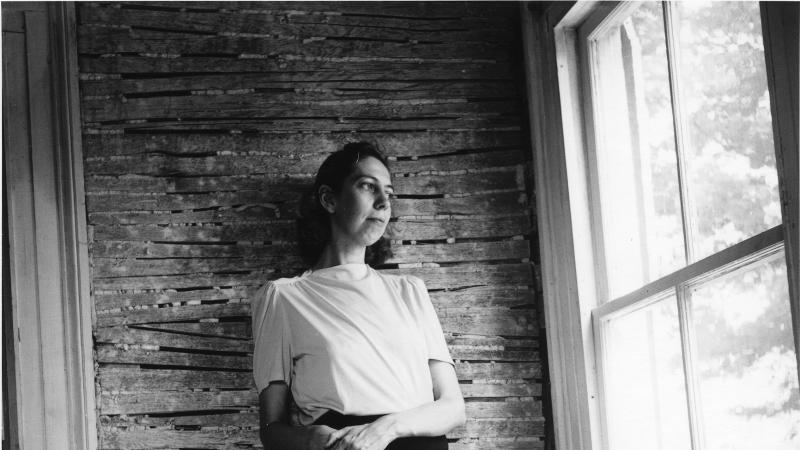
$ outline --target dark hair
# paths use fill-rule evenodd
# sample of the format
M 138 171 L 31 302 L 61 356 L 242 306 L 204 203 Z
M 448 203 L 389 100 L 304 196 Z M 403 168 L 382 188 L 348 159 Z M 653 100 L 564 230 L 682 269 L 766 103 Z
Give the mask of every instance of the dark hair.
M 318 170 L 312 189 L 303 196 L 300 207 L 300 217 L 298 221 L 298 235 L 301 255 L 305 263 L 309 266 L 315 265 L 331 238 L 330 214 L 322 206 L 318 197 L 320 186 L 327 185 L 336 193 L 340 192 L 346 179 L 354 172 L 360 160 L 369 157 L 377 158 L 388 170 L 389 166 L 387 158 L 372 144 L 368 142 L 347 143 L 342 149 L 333 153 L 327 157 Z M 383 263 L 392 255 L 389 240 L 382 236 L 378 241 L 367 247 L 364 262 L 375 268 Z

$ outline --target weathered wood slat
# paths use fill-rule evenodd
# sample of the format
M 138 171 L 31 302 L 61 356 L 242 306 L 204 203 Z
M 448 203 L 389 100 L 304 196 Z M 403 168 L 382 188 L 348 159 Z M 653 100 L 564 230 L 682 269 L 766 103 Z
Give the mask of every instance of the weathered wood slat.
M 87 211 L 130 211 L 134 210 L 165 211 L 219 207 L 231 207 L 243 205 L 282 203 L 280 211 L 286 211 L 281 217 L 293 218 L 297 216 L 292 211 L 297 209 L 301 193 L 253 191 L 243 191 L 236 193 L 232 192 L 193 194 L 144 194 L 134 193 L 112 194 L 96 194 L 87 196 Z M 419 199 L 399 198 L 391 200 L 392 217 L 402 217 L 424 215 L 469 215 L 478 212 L 489 215 L 514 214 L 527 207 L 528 199 L 524 193 L 514 191 L 472 195 L 461 197 Z M 261 240 L 288 239 L 282 231 L 278 231 L 274 237 L 265 237 Z M 272 226 L 264 226 L 265 236 L 271 236 Z M 280 229 L 287 221 L 276 222 L 276 228 Z M 120 239 L 113 237 L 98 237 L 98 239 Z
M 115 105 L 107 109 L 94 109 L 98 111 L 116 111 L 128 106 L 117 104 L 147 99 L 155 99 L 130 105 L 134 111 L 149 109 L 164 102 L 168 104 L 167 111 L 174 111 L 173 103 L 185 110 L 181 105 L 190 101 L 199 105 L 209 106 L 219 102 L 235 102 L 237 109 L 262 105 L 340 105 L 344 106 L 368 104 L 381 105 L 397 105 L 433 103 L 454 103 L 459 100 L 486 101 L 518 98 L 519 94 L 512 83 L 506 80 L 484 81 L 354 81 L 266 82 L 258 78 L 248 79 L 246 75 L 228 75 L 196 77 L 192 85 L 183 79 L 152 79 L 84 81 L 83 101 L 90 107 L 103 100 L 114 101 Z
M 472 286 L 499 284 L 504 285 L 532 285 L 533 279 L 530 265 L 526 263 L 516 264 L 481 265 L 471 264 L 441 268 L 415 268 L 403 269 L 402 272 L 416 275 L 423 279 L 430 289 L 454 289 Z M 257 270 L 247 274 L 237 275 L 195 274 L 190 277 L 184 276 L 149 276 L 118 278 L 100 278 L 95 280 L 95 289 L 106 290 L 149 289 L 174 289 L 228 286 L 250 286 L 262 284 L 268 275 Z M 401 272 L 397 270 L 387 270 L 387 272 Z
M 309 189 L 313 184 L 311 177 L 304 177 L 304 181 L 286 180 L 274 181 L 264 176 L 176 177 L 157 177 L 139 176 L 107 177 L 91 177 L 86 179 L 86 191 L 93 194 L 104 193 L 108 191 L 138 193 L 169 193 L 216 192 L 262 191 L 276 196 L 284 195 L 288 198 L 293 198 L 296 192 L 303 192 Z M 424 175 L 409 177 L 396 176 L 392 181 L 396 195 L 471 194 L 488 191 L 507 190 L 524 190 L 524 182 L 518 174 L 523 167 L 518 165 L 490 172 L 483 172 L 477 177 L 475 173 L 450 175 Z
M 158 34 L 139 29 L 135 30 L 119 28 L 78 27 L 78 52 L 83 54 L 144 53 L 169 54 L 197 54 L 258 55 L 274 57 L 300 57 L 349 58 L 400 59 L 404 58 L 421 59 L 458 59 L 503 61 L 511 58 L 511 48 L 508 43 L 470 42 L 393 42 L 350 40 L 313 40 L 303 41 L 281 37 L 249 37 L 245 35 L 229 36 L 192 36 L 182 39 L 176 33 L 172 39 L 165 38 L 163 34 Z
M 471 308 L 466 312 L 462 311 L 452 312 L 448 309 L 442 309 L 438 310 L 440 321 L 445 332 L 484 335 L 528 336 L 536 333 L 537 327 L 533 310 L 511 310 L 504 308 Z
M 273 220 L 273 221 L 257 224 L 226 225 L 222 226 L 211 225 L 195 226 L 171 225 L 167 226 L 151 225 L 111 226 L 94 226 L 96 244 L 91 248 L 95 257 L 102 257 L 105 253 L 101 250 L 104 246 L 103 241 L 130 241 L 134 246 L 145 241 L 172 242 L 202 242 L 269 241 L 278 241 L 287 242 L 295 240 L 297 235 L 296 224 L 294 220 Z M 220 251 L 215 253 L 213 248 L 208 252 L 208 256 L 240 256 L 225 249 L 215 249 Z M 155 249 L 152 257 L 159 257 L 160 253 L 155 253 Z M 187 256 L 201 256 L 201 254 L 191 254 Z M 110 256 L 118 256 L 118 253 Z M 100 250 L 101 254 L 95 251 Z
M 98 371 L 98 380 L 103 391 L 110 392 L 180 391 L 195 389 L 234 389 L 245 390 L 254 388 L 252 374 L 244 372 L 206 371 L 183 370 L 111 368 L 101 367 Z M 460 380 L 491 379 L 489 380 L 524 378 L 537 378 L 541 376 L 541 365 L 537 362 L 515 362 L 465 363 L 457 362 L 456 373 Z
M 538 352 L 529 350 L 511 350 L 499 349 L 495 350 L 470 347 L 456 347 L 451 349 L 451 357 L 455 360 L 462 362 L 466 361 L 469 362 L 488 361 L 503 362 L 526 361 L 538 361 L 539 357 Z M 461 330 L 456 332 L 464 333 L 465 331 Z
M 231 389 L 248 390 L 254 388 L 253 373 L 245 372 L 208 371 L 124 368 L 113 368 L 99 367 L 97 379 L 102 390 L 109 392 L 181 391 L 193 389 Z
M 204 289 L 185 291 L 127 292 L 113 293 L 95 293 L 94 297 L 96 310 L 101 313 L 106 310 L 129 307 L 148 306 L 173 303 L 239 299 L 247 299 L 253 289 L 240 288 Z M 434 305 L 441 307 L 473 307 L 514 306 L 533 305 L 535 293 L 526 288 L 512 288 L 501 286 L 480 286 L 451 291 L 434 291 L 429 293 Z
M 450 348 L 471 347 L 492 348 L 512 350 L 525 348 L 526 349 L 538 348 L 539 342 L 533 336 L 521 337 L 480 336 L 470 335 L 453 335 L 445 334 L 446 341 Z
M 80 85 L 83 98 L 87 100 L 102 97 L 138 97 L 145 93 L 149 97 L 168 97 L 178 93 L 204 95 L 217 95 L 229 92 L 246 92 L 250 94 L 264 91 L 280 95 L 274 99 L 317 100 L 356 99 L 362 98 L 406 100 L 410 99 L 433 98 L 441 99 L 452 98 L 511 98 L 518 94 L 517 85 L 508 80 L 470 81 L 390 81 L 386 80 L 300 81 L 273 81 L 256 74 L 218 75 L 136 79 L 83 80 Z
M 512 17 L 517 11 L 512 5 L 487 1 L 479 2 L 464 1 L 441 4 L 422 2 L 416 3 L 392 1 L 382 3 L 379 10 L 356 1 L 330 3 L 323 1 L 314 1 L 299 3 L 292 1 L 263 2 L 259 1 L 211 1 L 207 2 L 177 1 L 159 4 L 145 1 L 131 1 L 123 3 L 126 7 L 129 5 L 148 10 L 156 5 L 158 10 L 175 10 L 188 11 L 201 10 L 205 12 L 229 12 L 234 11 L 250 14 L 261 14 L 270 13 L 286 15 L 364 15 L 376 17 L 407 17 L 430 20 L 491 17 Z
M 154 427 L 200 427 L 200 429 L 212 429 L 222 427 L 259 428 L 258 413 L 252 412 L 232 412 L 227 413 L 192 415 L 161 417 L 128 414 L 123 418 L 112 416 L 105 417 L 103 422 L 107 426 L 131 426 L 131 424 Z M 476 402 L 467 402 L 465 406 L 467 416 L 474 419 L 497 418 L 529 417 L 533 418 L 541 414 L 542 406 L 540 401 L 525 399 L 510 399 L 506 401 Z
M 99 432 L 100 448 L 125 449 L 167 449 L 190 448 L 211 448 L 227 450 L 240 450 L 243 446 L 261 448 L 261 445 L 257 430 L 191 431 L 183 431 L 164 429 L 145 430 L 141 429 L 130 430 L 100 427 Z
M 94 258 L 116 258 L 120 259 L 133 258 L 263 258 L 283 253 L 290 254 L 296 253 L 296 245 L 288 243 L 277 243 L 261 245 L 209 245 L 204 242 L 203 244 L 168 244 L 139 242 L 133 241 L 95 241 L 89 251 Z M 248 241 L 253 241 L 263 235 L 254 230 L 251 234 L 241 234 L 237 231 L 237 236 L 249 236 Z M 157 238 L 163 235 L 154 233 L 152 234 L 143 234 L 141 238 L 146 240 L 148 236 Z M 192 241 L 192 235 L 187 234 L 180 240 Z M 226 237 L 229 235 L 222 232 L 221 236 Z
M 465 398 L 488 398 L 511 397 L 530 397 L 541 396 L 542 388 L 541 384 L 519 383 L 500 384 L 490 383 L 473 383 L 471 384 L 460 384 L 459 386 Z
M 96 328 L 94 335 L 96 342 L 102 344 L 122 344 L 153 345 L 162 347 L 197 350 L 239 352 L 252 352 L 253 346 L 252 342 L 248 340 L 190 335 L 156 331 L 121 326 Z
M 516 216 L 496 218 L 487 218 L 472 220 L 467 218 L 463 219 L 417 220 L 405 219 L 390 223 L 387 228 L 386 235 L 389 239 L 402 240 L 427 240 L 493 237 L 497 238 L 517 236 L 528 234 L 531 230 L 531 224 L 529 216 Z
M 393 99 L 397 94 L 387 94 L 388 99 L 372 97 L 347 99 L 318 99 L 319 95 L 289 94 L 269 94 L 250 93 L 244 94 L 192 95 L 166 97 L 86 99 L 81 102 L 84 120 L 91 122 L 101 122 L 158 118 L 212 119 L 278 117 L 288 118 L 331 117 L 369 118 L 382 117 L 393 119 L 404 119 L 418 117 L 453 117 L 509 114 L 518 113 L 521 107 L 518 101 L 502 99 L 476 99 L 471 101 L 461 98 L 451 98 Z
M 488 285 L 529 285 L 532 281 L 532 266 L 527 263 L 516 264 L 512 263 L 488 265 L 478 264 L 468 264 L 446 267 L 426 267 L 399 269 L 386 269 L 385 273 L 403 273 L 419 277 L 424 281 L 428 289 L 455 289 L 473 286 Z
M 258 397 L 255 389 L 243 391 L 190 392 L 169 392 L 149 390 L 143 392 L 121 393 L 101 392 L 99 402 L 99 413 L 109 415 L 187 412 L 207 410 L 242 409 L 257 405 Z M 533 418 L 541 413 L 541 402 L 534 400 L 513 400 L 515 401 L 471 402 L 466 403 L 467 416 L 471 419 L 498 418 Z M 190 425 L 216 427 L 222 426 L 211 421 L 214 417 L 202 417 L 194 416 L 194 420 L 182 420 L 178 418 L 172 418 L 165 421 L 174 425 Z M 257 415 L 239 416 L 239 421 L 229 420 L 227 425 L 258 427 Z
M 245 205 L 237 207 L 224 207 L 198 211 L 176 212 L 168 211 L 155 212 L 151 211 L 141 212 L 92 212 L 88 214 L 88 221 L 90 225 L 125 225 L 148 224 L 179 224 L 238 223 L 254 223 L 267 222 L 280 218 L 282 213 L 280 204 L 269 204 L 267 205 Z
M 252 356 L 219 355 L 213 354 L 188 353 L 160 350 L 151 350 L 140 348 L 131 348 L 125 349 L 118 346 L 98 345 L 96 349 L 96 359 L 97 363 L 132 364 L 155 366 L 183 367 L 196 369 L 200 368 L 230 370 L 252 370 Z M 504 351 L 475 349 L 470 351 L 470 361 L 495 360 L 506 362 L 523 361 L 535 361 L 538 357 L 537 352 L 527 351 Z M 493 385 L 474 384 L 465 386 L 478 390 L 469 395 L 475 397 L 518 396 L 526 396 L 527 391 L 517 387 L 508 388 L 495 386 L 518 386 L 516 385 Z M 464 350 L 454 349 L 454 359 L 459 359 L 457 352 Z M 494 386 L 487 388 L 482 386 Z
M 387 156 L 419 156 L 503 147 L 523 147 L 528 145 L 527 137 L 519 131 L 486 131 L 464 130 L 465 131 L 354 133 L 297 133 L 242 135 L 92 135 L 83 135 L 84 156 L 89 157 L 127 155 L 162 151 L 172 154 L 205 154 L 217 152 L 221 149 L 236 152 L 256 152 L 280 154 L 307 154 L 330 153 L 339 149 L 346 143 L 364 140 L 378 142 Z M 253 75 L 263 79 L 263 74 Z M 229 74 L 223 78 L 230 79 Z
M 252 358 L 248 356 L 216 355 L 150 350 L 135 348 L 126 350 L 112 346 L 98 345 L 96 349 L 96 362 L 103 363 L 150 365 L 159 365 L 191 368 L 196 370 L 202 368 L 232 370 L 252 370 Z
M 297 255 L 276 256 L 255 258 L 225 258 L 203 259 L 135 259 L 128 260 L 122 259 L 98 258 L 93 260 L 94 275 L 95 279 L 137 276 L 172 275 L 206 273 L 223 273 L 258 270 L 263 269 L 276 269 L 282 267 L 296 267 L 302 265 L 301 258 Z
M 545 448 L 545 442 L 541 437 L 515 436 L 516 437 L 480 438 L 463 438 L 460 440 L 449 444 L 448 450 L 476 450 L 493 449 L 516 450 L 532 450 Z
M 152 345 L 193 349 L 214 350 L 214 345 L 224 346 L 230 351 L 249 351 L 249 344 L 228 341 L 221 338 L 205 338 L 141 330 L 117 329 L 103 332 L 102 328 L 149 323 L 158 323 L 226 317 L 249 317 L 250 309 L 248 303 L 230 303 L 226 304 L 181 306 L 127 310 L 99 313 L 96 318 L 96 339 L 101 342 Z M 503 335 L 507 336 L 536 335 L 537 325 L 533 309 L 513 310 L 505 308 L 477 308 L 461 309 L 437 308 L 444 332 L 480 335 Z M 464 359 L 472 359 L 467 350 L 463 356 Z
M 453 291 L 444 291 L 430 292 L 430 298 L 435 305 L 440 305 L 444 307 L 478 307 L 501 306 L 512 306 L 531 305 L 534 301 L 534 293 L 528 289 L 514 288 L 508 288 L 501 286 L 492 286 L 488 287 L 482 286 Z
M 170 416 L 131 415 L 119 416 L 103 416 L 103 422 L 106 427 L 125 427 L 136 426 L 182 428 L 190 427 L 211 430 L 223 427 L 254 428 L 259 428 L 259 414 L 255 412 L 242 412 L 252 410 L 252 407 L 238 412 L 229 412 L 225 413 Z
M 91 158 L 86 160 L 86 172 L 92 175 L 151 175 L 164 176 L 187 175 L 229 175 L 271 173 L 282 174 L 303 174 L 314 173 L 327 155 L 288 155 L 279 157 L 274 155 L 223 155 L 187 158 L 178 158 L 156 154 L 123 156 L 112 158 Z M 504 167 L 524 163 L 524 152 L 517 150 L 505 150 L 489 152 L 436 156 L 410 161 L 396 161 L 390 164 L 394 173 L 416 173 L 434 171 L 450 171 L 492 167 Z
M 96 258 L 150 258 L 195 257 L 219 258 L 226 257 L 268 257 L 285 248 L 270 246 L 218 245 L 200 245 L 182 244 L 178 242 L 207 242 L 264 241 L 272 237 L 288 241 L 296 235 L 289 222 L 279 228 L 262 225 L 196 226 L 172 225 L 168 227 L 153 225 L 138 225 L 122 227 L 95 226 L 95 241 L 91 247 L 91 254 Z M 416 239 L 437 240 L 452 238 L 510 237 L 526 234 L 531 230 L 527 216 L 488 219 L 418 220 L 404 220 L 390 223 L 387 228 L 386 236 L 391 239 L 402 240 Z M 173 240 L 175 244 L 160 243 Z M 159 243 L 142 242 L 155 240 Z
M 192 302 L 238 299 L 246 299 L 252 294 L 252 290 L 244 287 L 213 289 L 203 289 L 183 291 L 168 291 L 106 293 L 102 292 L 94 292 L 95 309 L 100 312 L 119 308 L 145 306 L 194 301 Z
M 541 377 L 541 364 L 537 362 L 533 363 L 523 362 L 524 363 L 511 362 L 495 363 L 497 362 L 485 363 L 467 363 L 457 362 L 456 367 L 457 376 L 461 380 L 490 379 L 494 380 L 501 379 L 532 378 L 537 378 Z
M 140 325 L 139 328 L 153 330 L 179 333 L 183 333 L 194 336 L 246 339 L 251 338 L 251 327 L 250 323 L 230 322 L 200 322 L 196 323 L 174 323 L 150 324 Z
M 136 120 L 121 122 L 95 123 L 85 123 L 84 133 L 152 133 L 189 132 L 218 133 L 222 132 L 239 133 L 274 132 L 343 132 L 363 131 L 367 132 L 386 131 L 418 131 L 464 129 L 518 129 L 521 117 L 517 115 L 464 115 L 455 117 L 409 118 L 380 117 L 364 118 L 343 116 L 322 118 L 316 117 L 297 118 L 280 116 L 260 118 L 249 118 L 243 117 L 232 119 L 221 118 L 212 120 L 184 118 L 164 118 L 149 120 Z
M 260 447 L 257 430 L 228 430 L 210 431 L 206 430 L 186 431 L 159 428 L 146 430 L 140 429 L 101 428 L 100 435 L 101 446 L 107 448 L 134 449 L 203 448 L 210 447 L 224 449 L 236 449 L 242 446 Z M 495 437 L 507 435 L 520 436 L 544 436 L 544 421 L 535 419 L 469 419 L 465 425 L 454 430 L 448 434 L 448 438 L 479 437 Z
M 521 418 L 515 418 L 511 419 L 468 419 L 465 426 L 456 429 L 447 437 L 490 437 L 513 436 L 544 436 L 544 420 L 540 418 L 539 419 Z
M 508 260 L 530 258 L 530 241 L 513 240 L 511 241 L 489 242 L 477 242 L 446 244 L 418 245 L 396 245 L 392 247 L 393 256 L 386 263 L 431 262 L 480 261 L 491 260 Z
M 514 78 L 512 65 L 506 62 L 449 60 L 443 59 L 422 64 L 418 61 L 367 61 L 349 60 L 344 63 L 337 61 L 292 59 L 288 60 L 239 58 L 235 57 L 198 56 L 165 57 L 121 55 L 99 57 L 82 55 L 78 57 L 81 73 L 128 74 L 168 74 L 227 73 L 232 74 L 257 73 L 266 81 L 388 80 L 509 80 Z
M 258 395 L 254 389 L 243 391 L 189 392 L 164 392 L 150 389 L 142 392 L 120 393 L 101 392 L 100 396 L 99 413 L 110 415 L 124 414 L 129 415 L 138 414 L 233 409 L 240 410 L 257 405 Z M 533 418 L 541 414 L 541 402 L 536 400 L 510 400 L 512 401 L 466 402 L 467 417 L 472 419 L 495 418 L 519 418 L 528 417 Z M 196 416 L 147 419 L 135 421 L 140 424 L 156 425 L 215 427 L 225 426 L 258 427 L 258 414 L 247 414 L 233 413 Z
M 169 275 L 254 270 L 266 268 L 293 267 L 300 267 L 304 265 L 298 253 L 277 252 L 273 255 L 267 256 L 232 258 L 154 259 L 143 259 L 93 258 L 94 278 L 163 275 Z M 512 241 L 422 245 L 395 245 L 392 250 L 394 254 L 386 263 L 447 262 L 468 262 L 498 260 L 520 260 L 530 258 L 530 242 L 521 240 Z
M 452 19 L 420 24 L 396 19 L 367 18 L 347 16 L 317 15 L 220 14 L 134 10 L 113 8 L 83 8 L 81 25 L 89 29 L 108 26 L 121 26 L 135 28 L 155 28 L 194 34 L 219 35 L 257 35 L 269 37 L 278 35 L 288 39 L 301 40 L 319 38 L 337 38 L 379 40 L 445 42 L 443 41 L 509 42 L 514 35 L 513 31 L 503 27 L 497 21 L 473 19 Z
M 254 389 L 246 391 L 196 392 L 181 392 L 177 393 L 169 392 L 150 391 L 131 393 L 101 393 L 99 401 L 99 414 L 136 414 L 223 409 L 241 409 L 258 403 L 258 394 Z
M 421 16 L 410 16 L 411 11 L 419 13 L 418 6 L 410 2 L 402 8 L 392 7 L 390 3 L 382 3 L 390 8 L 377 15 L 375 10 L 364 8 L 354 11 L 339 10 L 328 5 L 315 8 L 313 2 L 305 2 L 301 11 L 296 5 L 286 4 L 284 9 L 273 3 L 255 3 L 244 6 L 235 1 L 221 5 L 212 12 L 207 12 L 211 5 L 207 2 L 201 4 L 182 2 L 190 9 L 149 11 L 144 9 L 100 8 L 83 5 L 79 8 L 82 24 L 119 25 L 175 29 L 197 32 L 211 32 L 226 31 L 246 33 L 261 33 L 281 23 L 294 25 L 307 24 L 326 30 L 325 24 L 334 30 L 340 29 L 329 25 L 341 25 L 341 37 L 385 37 L 393 31 L 399 40 L 414 40 L 401 32 L 416 31 L 433 35 L 438 32 L 451 31 L 462 31 L 466 28 L 500 28 L 512 25 L 511 21 L 498 14 L 497 10 L 485 10 L 484 14 L 478 14 L 471 8 L 472 17 L 460 13 L 458 4 L 450 2 L 455 8 L 440 12 L 444 17 L 432 15 L 429 7 Z M 134 2 L 129 4 L 145 8 L 154 5 L 150 3 L 138 4 Z M 413 21 L 402 18 L 403 15 L 413 17 Z M 193 12 L 200 6 L 205 12 Z M 276 28 L 284 33 L 290 29 Z M 170 7 L 177 2 L 169 2 L 166 7 Z M 357 28 L 372 28 L 372 30 L 361 30 Z
M 159 289 L 179 289 L 209 287 L 242 286 L 252 286 L 260 284 L 267 278 L 267 274 L 253 271 L 246 274 L 192 274 L 191 278 L 184 275 L 174 276 L 151 276 L 120 278 L 99 278 L 94 280 L 94 288 L 101 290 Z
M 155 323 L 172 322 L 213 318 L 238 317 L 249 318 L 251 313 L 249 303 L 223 303 L 225 304 L 195 305 L 180 307 L 156 308 L 139 309 L 99 313 L 96 317 L 96 328 L 124 325 L 130 325 L 148 323 Z
M 445 332 L 479 335 L 529 336 L 537 334 L 534 310 L 512 310 L 505 308 L 474 308 L 453 310 L 446 308 L 437 308 L 440 322 Z M 252 344 L 247 341 L 226 338 L 193 336 L 188 335 L 116 326 L 104 327 L 99 326 L 95 331 L 95 340 L 99 343 L 124 344 L 133 344 L 196 350 L 244 352 L 252 351 Z M 466 347 L 460 347 L 453 353 L 458 353 L 458 359 L 480 359 L 489 357 L 502 360 L 503 352 L 490 353 L 484 349 L 477 349 Z M 135 325 L 137 319 L 148 316 L 141 311 L 160 312 L 156 309 L 126 311 L 98 315 L 98 323 L 101 316 L 112 315 L 118 318 L 122 316 L 128 325 Z M 224 312 L 230 314 L 231 308 L 225 305 Z M 175 308 L 196 308 L 196 306 L 174 307 Z M 111 319 L 103 316 L 103 321 Z

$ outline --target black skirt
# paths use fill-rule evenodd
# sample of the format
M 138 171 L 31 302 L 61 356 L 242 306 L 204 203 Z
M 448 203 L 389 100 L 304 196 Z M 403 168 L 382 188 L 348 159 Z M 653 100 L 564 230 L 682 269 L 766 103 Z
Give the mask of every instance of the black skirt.
M 410 437 L 397 439 L 390 443 L 386 450 L 448 450 L 448 444 L 445 436 L 438 436 L 434 437 Z M 383 416 L 379 415 L 362 416 L 344 415 L 334 411 L 328 411 L 314 422 L 315 425 L 325 425 L 338 430 L 348 426 L 362 425 L 372 422 Z

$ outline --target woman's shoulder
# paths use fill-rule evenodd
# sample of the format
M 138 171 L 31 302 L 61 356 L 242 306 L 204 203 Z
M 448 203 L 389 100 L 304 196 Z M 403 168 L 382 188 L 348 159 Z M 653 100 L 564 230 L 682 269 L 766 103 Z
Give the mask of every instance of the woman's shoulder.
M 395 285 L 396 287 L 417 290 L 422 289 L 426 290 L 424 281 L 419 277 L 411 274 L 399 273 L 389 273 L 376 271 L 377 274 L 384 279 L 387 283 Z
M 272 301 L 279 296 L 279 293 L 284 292 L 288 289 L 291 289 L 296 282 L 301 279 L 301 276 L 296 276 L 294 277 L 285 277 L 272 280 L 268 280 L 257 289 L 252 297 L 252 300 L 257 301 Z

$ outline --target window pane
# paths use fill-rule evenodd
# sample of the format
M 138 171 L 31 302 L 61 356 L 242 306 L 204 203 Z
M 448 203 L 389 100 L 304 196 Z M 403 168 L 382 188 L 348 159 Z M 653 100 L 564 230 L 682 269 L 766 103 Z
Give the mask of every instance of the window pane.
M 792 329 L 784 253 L 782 252 L 734 273 L 698 286 L 690 291 L 690 307 L 693 335 L 696 351 L 695 365 L 701 402 L 700 409 L 707 450 L 724 449 L 800 449 L 800 398 Z
M 692 204 L 690 209 L 695 259 L 699 259 L 768 229 L 781 223 L 770 109 L 758 2 L 675 2 L 676 24 L 679 28 L 678 51 L 681 97 L 688 133 L 685 146 L 686 156 L 687 184 Z
M 662 8 L 656 1 L 631 7 L 626 16 L 605 29 L 595 41 L 594 51 L 597 167 L 609 299 L 613 298 L 639 287 L 684 265 L 685 261 L 674 132 Z
M 682 363 L 677 304 L 674 294 L 650 305 L 610 320 L 604 324 L 605 350 L 603 368 L 605 385 L 604 396 L 610 448 L 614 450 L 634 449 L 639 450 L 651 449 L 666 450 L 690 448 L 684 372 Z

